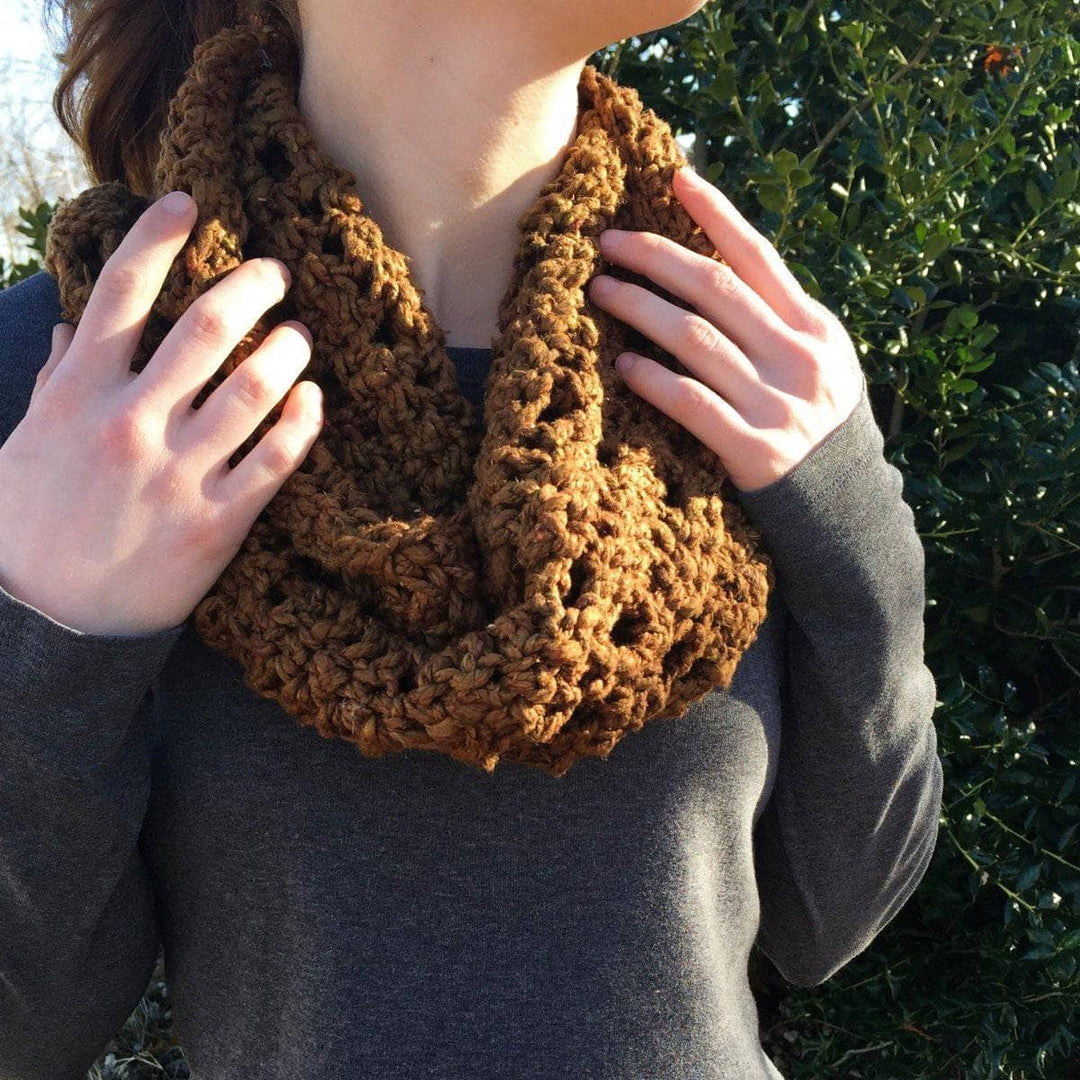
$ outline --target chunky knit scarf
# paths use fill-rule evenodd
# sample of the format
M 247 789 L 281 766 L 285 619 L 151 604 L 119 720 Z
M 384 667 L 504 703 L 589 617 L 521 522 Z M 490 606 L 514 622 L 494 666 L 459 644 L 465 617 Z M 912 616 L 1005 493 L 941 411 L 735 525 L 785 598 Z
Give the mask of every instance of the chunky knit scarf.
M 188 304 L 245 259 L 270 254 L 287 264 L 293 279 L 287 298 L 264 314 L 194 401 L 197 408 L 284 318 L 299 318 L 315 337 L 312 360 L 302 374 L 323 389 L 325 425 L 306 459 L 259 515 L 240 549 L 191 616 L 201 640 L 239 663 L 248 686 L 324 736 L 348 740 L 369 758 L 410 749 L 439 751 L 491 773 L 500 760 L 538 766 L 557 778 L 582 756 L 606 757 L 623 736 L 651 720 L 674 718 L 715 687 L 726 688 L 764 617 L 774 569 L 716 454 L 625 385 L 612 363 L 628 347 L 686 374 L 676 359 L 587 299 L 586 284 L 600 270 L 643 284 L 685 309 L 689 306 L 629 270 L 603 266 L 597 235 L 608 226 L 661 233 L 709 258 L 717 252 L 672 194 L 672 171 L 685 161 L 669 127 L 625 87 L 586 64 L 579 82 L 579 125 L 558 172 L 520 221 L 520 245 L 501 307 L 481 412 L 462 395 L 444 339 L 401 253 L 388 245 L 355 189 L 355 177 L 319 152 L 297 107 L 300 54 L 282 29 L 254 19 L 230 27 L 199 44 L 167 113 L 152 195 L 184 188 L 198 203 L 198 220 L 155 303 L 131 368 L 138 373 Z M 60 202 L 47 236 L 46 267 L 58 281 L 65 319 L 77 324 L 105 259 L 151 200 L 111 181 Z M 229 461 L 236 465 L 280 417 L 281 402 Z

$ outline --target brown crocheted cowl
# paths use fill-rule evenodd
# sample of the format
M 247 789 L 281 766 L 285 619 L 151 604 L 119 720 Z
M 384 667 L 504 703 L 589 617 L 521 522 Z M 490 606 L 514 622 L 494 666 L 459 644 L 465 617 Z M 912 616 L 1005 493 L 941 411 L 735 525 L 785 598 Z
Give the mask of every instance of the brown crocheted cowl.
M 499 761 L 531 764 L 559 777 L 582 756 L 606 757 L 623 736 L 648 721 L 675 717 L 713 688 L 728 688 L 740 657 L 756 637 L 774 581 L 772 566 L 715 452 L 625 385 L 612 363 L 628 347 L 689 375 L 673 356 L 587 300 L 587 283 L 600 270 L 645 285 L 683 309 L 689 305 L 628 270 L 604 266 L 597 237 L 607 227 L 654 231 L 713 259 L 716 250 L 672 194 L 672 171 L 686 161 L 667 124 L 643 106 L 638 95 L 586 64 L 579 83 L 579 125 L 558 173 L 520 220 L 521 243 L 501 306 L 481 415 L 461 393 L 445 341 L 400 252 L 387 245 L 355 189 L 355 177 L 319 152 L 296 105 L 300 59 L 290 38 L 273 26 L 244 22 L 201 43 L 168 112 L 152 195 L 184 189 L 198 201 L 198 220 L 155 302 L 131 369 L 138 373 L 188 304 L 245 259 L 270 254 L 287 264 L 293 279 L 286 299 L 264 314 L 194 401 L 196 407 L 286 318 L 299 318 L 315 337 L 311 362 L 301 375 L 323 389 L 325 425 L 305 460 L 260 514 L 238 552 L 191 616 L 201 640 L 241 664 L 247 685 L 323 736 L 346 739 L 371 758 L 408 749 L 436 750 L 491 772 Z M 102 265 L 151 199 L 109 182 L 60 203 L 49 229 L 46 266 L 58 282 L 65 318 L 77 324 Z M 231 458 L 235 466 L 280 417 L 281 402 Z

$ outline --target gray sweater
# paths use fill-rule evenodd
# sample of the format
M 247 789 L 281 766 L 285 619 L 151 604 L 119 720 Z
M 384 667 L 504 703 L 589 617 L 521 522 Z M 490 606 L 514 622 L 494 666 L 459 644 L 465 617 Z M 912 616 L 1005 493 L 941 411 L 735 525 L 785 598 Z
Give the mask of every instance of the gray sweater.
M 196 1080 L 309 1080 L 344 1077 L 378 1080 L 776 1080 L 780 1075 L 762 1049 L 746 963 L 754 940 L 790 983 L 817 986 L 866 948 L 913 894 L 935 850 L 943 776 L 932 719 L 936 686 L 924 660 L 924 554 L 897 468 L 886 461 L 865 385 L 856 411 L 788 475 L 741 499 L 775 561 L 778 577 L 766 618 L 727 692 L 715 690 L 675 720 L 656 721 L 622 739 L 607 760 L 583 759 L 559 780 L 531 767 L 502 764 L 490 776 L 426 750 L 365 760 L 351 744 L 323 738 L 244 686 L 239 665 L 203 645 L 188 622 L 145 636 L 94 635 L 71 629 L 0 589 L 0 1078 L 80 1078 L 140 1000 L 163 942 L 174 1016 Z M 0 294 L 0 443 L 21 419 L 60 312 L 55 281 L 43 271 Z M 463 392 L 480 406 L 490 349 L 451 349 Z

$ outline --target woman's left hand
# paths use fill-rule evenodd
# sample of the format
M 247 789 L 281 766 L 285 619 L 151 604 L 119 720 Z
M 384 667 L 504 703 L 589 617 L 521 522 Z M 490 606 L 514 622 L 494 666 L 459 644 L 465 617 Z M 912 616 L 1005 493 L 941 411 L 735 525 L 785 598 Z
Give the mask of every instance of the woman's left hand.
M 670 293 L 691 303 L 696 311 L 684 310 L 640 286 L 599 274 L 590 281 L 590 300 L 658 343 L 697 377 L 683 376 L 647 358 L 626 352 L 633 365 L 616 364 L 629 387 L 680 424 L 717 454 L 738 491 L 759 489 L 787 474 L 851 415 L 861 396 L 863 375 L 853 344 L 837 317 L 805 292 L 772 244 L 749 223 L 716 187 L 685 167 L 675 171 L 674 193 L 728 265 L 695 253 L 671 239 L 652 232 L 608 230 L 600 235 L 602 253 L 608 260 L 651 278 Z

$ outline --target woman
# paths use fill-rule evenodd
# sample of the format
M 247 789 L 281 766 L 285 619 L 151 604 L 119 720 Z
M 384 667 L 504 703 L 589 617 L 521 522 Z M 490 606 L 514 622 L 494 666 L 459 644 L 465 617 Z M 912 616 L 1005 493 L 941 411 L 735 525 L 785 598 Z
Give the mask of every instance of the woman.
M 284 297 L 299 268 L 268 257 L 248 257 L 186 309 L 139 374 L 128 369 L 150 308 L 197 218 L 192 199 L 154 200 L 111 254 L 76 329 L 62 319 L 57 283 L 44 271 L 0 295 L 0 729 L 4 827 L 0 840 L 0 1074 L 52 1078 L 82 1073 L 137 1004 L 163 945 L 177 1025 L 195 1076 L 228 1077 L 778 1077 L 761 1046 L 746 964 L 754 941 L 792 983 L 816 986 L 865 949 L 913 893 L 934 851 L 942 778 L 932 720 L 936 686 L 923 661 L 923 553 L 897 470 L 887 462 L 854 350 L 836 319 L 803 292 L 778 256 L 713 186 L 680 171 L 673 191 L 728 266 L 645 229 L 600 238 L 608 263 L 640 274 L 694 310 L 633 282 L 589 281 L 589 302 L 678 358 L 693 378 L 643 356 L 621 376 L 632 392 L 716 453 L 779 575 L 764 618 L 730 683 L 557 777 L 509 761 L 484 775 L 443 754 L 408 751 L 361 759 L 344 740 L 322 738 L 245 684 L 241 668 L 198 638 L 187 619 L 242 545 L 258 515 L 312 452 L 323 424 L 317 383 L 298 380 L 320 327 L 286 319 L 197 408 L 191 401 L 260 316 Z M 303 0 L 299 9 L 267 9 L 303 48 L 297 103 L 321 150 L 355 175 L 367 211 L 409 263 L 443 331 L 464 395 L 481 407 L 501 297 L 521 240 L 517 228 L 577 136 L 579 76 L 596 47 L 689 16 L 701 2 L 506 5 L 477 0 L 468 10 L 421 0 Z M 148 193 L 166 110 L 195 48 L 241 14 L 211 0 L 176 0 L 167 20 L 146 0 L 92 0 L 77 22 L 68 71 L 88 70 L 87 108 L 75 126 L 96 177 Z M 282 398 L 282 414 L 240 462 L 234 452 Z

